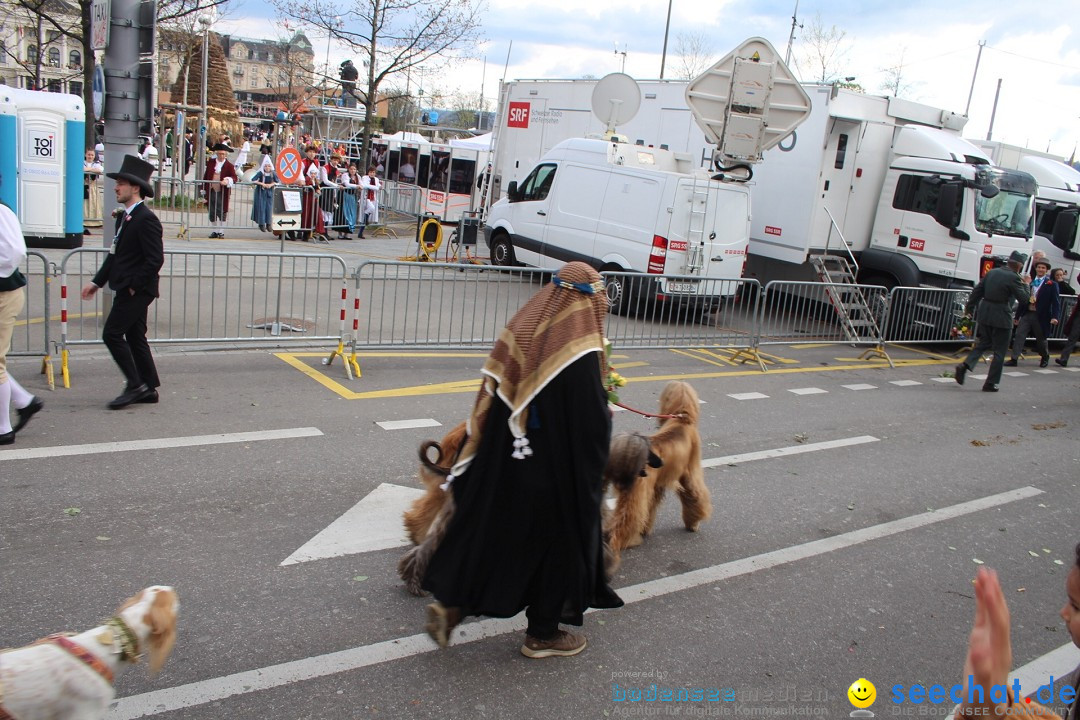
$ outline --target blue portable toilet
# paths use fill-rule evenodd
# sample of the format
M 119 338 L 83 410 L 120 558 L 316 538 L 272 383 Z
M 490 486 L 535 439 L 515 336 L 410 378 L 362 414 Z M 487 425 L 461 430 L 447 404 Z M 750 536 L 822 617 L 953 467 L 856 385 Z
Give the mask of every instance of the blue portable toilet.
M 83 161 L 85 138 L 85 112 L 83 99 L 78 96 L 0 86 L 0 148 L 12 149 L 0 153 L 0 201 L 12 208 L 18 217 L 28 246 L 39 248 L 79 248 L 83 241 Z

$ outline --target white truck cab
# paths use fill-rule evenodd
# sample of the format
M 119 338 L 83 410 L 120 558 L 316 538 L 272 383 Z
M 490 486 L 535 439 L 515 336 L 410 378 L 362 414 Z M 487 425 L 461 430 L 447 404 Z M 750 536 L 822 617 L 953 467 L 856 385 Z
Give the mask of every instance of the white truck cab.
M 1080 269 L 1080 225 L 1077 220 L 1080 215 L 1080 172 L 1068 165 L 1060 158 L 1038 151 L 993 141 L 972 141 L 991 156 L 996 164 L 1028 173 L 1036 180 L 1038 187 L 1036 198 L 1035 232 L 1033 249 L 1043 251 L 1054 268 L 1065 268 L 1068 282 L 1075 287 L 1077 274 Z

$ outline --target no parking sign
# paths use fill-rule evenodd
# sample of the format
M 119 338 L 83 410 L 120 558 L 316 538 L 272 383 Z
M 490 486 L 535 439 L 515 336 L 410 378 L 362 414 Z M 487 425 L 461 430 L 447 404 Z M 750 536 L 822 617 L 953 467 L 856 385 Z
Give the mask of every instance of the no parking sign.
M 277 157 L 275 165 L 277 174 L 283 184 L 294 184 L 301 178 L 302 159 L 299 150 L 294 147 L 286 147 L 281 150 Z

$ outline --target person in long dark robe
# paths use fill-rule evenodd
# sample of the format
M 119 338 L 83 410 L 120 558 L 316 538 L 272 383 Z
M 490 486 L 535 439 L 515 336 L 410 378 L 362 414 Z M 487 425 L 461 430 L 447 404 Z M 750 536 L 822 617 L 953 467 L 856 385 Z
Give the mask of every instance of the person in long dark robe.
M 441 646 L 446 647 L 453 629 L 466 615 L 512 617 L 524 609 L 529 623 L 521 653 L 534 658 L 575 655 L 585 648 L 585 636 L 559 629 L 559 622 L 580 626 L 587 608 L 615 608 L 624 603 L 608 585 L 604 574 L 601 524 L 602 478 L 610 444 L 611 418 L 603 378 L 606 372 L 603 326 L 607 305 L 600 275 L 586 264 L 574 262 L 563 267 L 513 318 L 502 332 L 483 369 L 484 381 L 468 423 L 468 437 L 448 479 L 456 509 L 430 562 L 422 585 L 439 601 L 428 607 L 428 631 Z
M 263 232 L 271 232 L 271 225 L 273 205 L 273 188 L 278 183 L 271 159 L 265 158 L 259 171 L 252 178 L 252 182 L 256 185 L 253 202 L 252 219 Z

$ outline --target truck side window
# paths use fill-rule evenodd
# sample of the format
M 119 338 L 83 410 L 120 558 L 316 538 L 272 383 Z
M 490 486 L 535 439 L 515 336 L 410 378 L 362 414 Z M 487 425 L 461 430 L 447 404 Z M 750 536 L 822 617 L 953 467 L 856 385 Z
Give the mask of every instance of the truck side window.
M 519 191 L 519 201 L 536 201 L 545 199 L 550 189 L 555 173 L 556 166 L 551 164 L 544 164 L 536 167 L 524 180 Z
M 834 164 L 834 169 L 842 169 L 844 166 L 846 155 L 846 151 L 848 140 L 848 134 L 840 134 L 838 138 L 836 156 Z
M 935 178 L 913 175 L 901 175 L 898 180 L 892 204 L 893 208 L 924 214 L 934 215 L 937 208 L 939 193 L 942 182 L 939 178 Z M 959 212 L 954 219 L 954 224 L 959 224 L 960 219 Z

